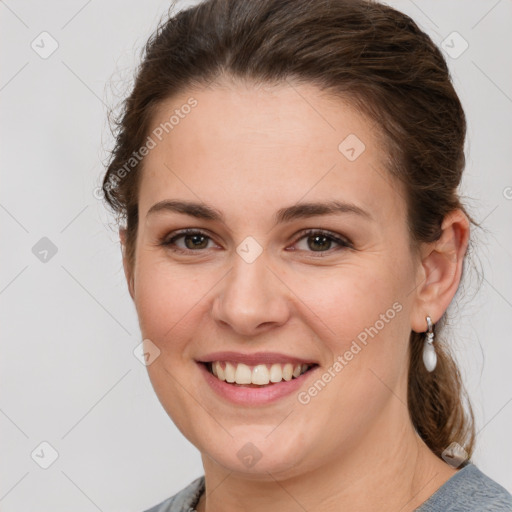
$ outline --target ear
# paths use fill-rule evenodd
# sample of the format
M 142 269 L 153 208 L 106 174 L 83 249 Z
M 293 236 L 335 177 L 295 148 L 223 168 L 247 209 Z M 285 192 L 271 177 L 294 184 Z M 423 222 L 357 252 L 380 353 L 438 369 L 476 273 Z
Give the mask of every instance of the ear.
M 134 301 L 134 286 L 132 272 L 128 263 L 126 252 L 126 239 L 127 235 L 126 228 L 120 228 L 119 233 L 121 244 L 122 255 L 123 265 L 125 275 L 127 282 L 130 295 Z
M 421 265 L 418 271 L 415 292 L 416 296 L 411 313 L 411 328 L 416 332 L 423 332 L 427 331 L 426 315 L 430 316 L 434 324 L 442 317 L 456 293 L 462 275 L 463 263 L 469 240 L 470 227 L 468 217 L 459 209 L 453 211 L 446 215 L 441 226 L 442 232 L 439 240 L 424 245 L 421 250 Z

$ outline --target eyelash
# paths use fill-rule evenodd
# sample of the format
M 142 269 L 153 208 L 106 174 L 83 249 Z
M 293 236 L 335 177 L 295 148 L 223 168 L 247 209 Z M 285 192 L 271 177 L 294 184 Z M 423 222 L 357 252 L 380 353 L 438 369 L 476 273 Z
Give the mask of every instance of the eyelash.
M 188 254 L 200 252 L 204 252 L 201 250 L 182 249 L 175 246 L 175 241 L 186 236 L 197 235 L 201 235 L 211 240 L 211 237 L 204 232 L 194 229 L 189 228 L 177 232 L 171 239 L 165 238 L 160 241 L 160 245 L 168 248 L 174 252 L 184 254 Z M 346 239 L 340 238 L 331 232 L 319 229 L 310 229 L 301 233 L 294 243 L 295 244 L 304 238 L 307 238 L 315 235 L 324 236 L 329 240 L 336 243 L 340 246 L 338 250 L 342 248 L 353 248 L 352 244 Z M 326 251 L 305 251 L 313 254 L 318 253 L 321 255 L 313 257 L 320 257 L 326 253 L 331 253 L 331 249 Z

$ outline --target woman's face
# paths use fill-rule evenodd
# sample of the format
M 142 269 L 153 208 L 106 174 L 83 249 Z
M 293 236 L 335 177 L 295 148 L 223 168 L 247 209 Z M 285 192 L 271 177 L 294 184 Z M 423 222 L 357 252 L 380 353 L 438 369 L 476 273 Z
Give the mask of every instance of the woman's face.
M 263 88 L 231 83 L 185 94 L 163 104 L 153 122 L 155 144 L 145 158 L 139 197 L 139 223 L 132 291 L 143 337 L 148 343 L 150 379 L 162 405 L 184 435 L 202 451 L 204 461 L 261 478 L 268 478 L 267 472 L 292 475 L 347 458 L 364 445 L 368 456 L 377 456 L 378 446 L 402 429 L 407 418 L 406 395 L 409 335 L 419 314 L 414 293 L 418 264 L 410 250 L 403 188 L 385 171 L 386 155 L 372 124 L 342 101 L 324 96 L 314 86 L 296 85 Z M 316 365 L 298 378 L 257 388 L 224 383 L 208 372 L 203 362 L 215 359 L 226 373 L 225 361 L 248 364 L 237 369 L 237 379 L 267 377 L 260 364 L 279 379 L 285 363 Z M 191 208 L 197 215 L 156 204 L 167 201 L 197 203 L 218 213 L 222 220 L 201 215 L 200 208 Z M 345 205 L 328 213 L 308 204 L 334 204 Z M 171 245 L 164 245 L 185 228 L 200 232 L 177 237 Z

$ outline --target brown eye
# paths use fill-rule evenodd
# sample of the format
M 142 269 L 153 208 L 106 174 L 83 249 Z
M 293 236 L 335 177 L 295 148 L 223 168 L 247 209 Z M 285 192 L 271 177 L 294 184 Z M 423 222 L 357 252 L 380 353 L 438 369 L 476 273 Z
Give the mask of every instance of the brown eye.
M 308 247 L 314 251 L 321 250 L 319 251 L 330 249 L 333 242 L 330 238 L 324 235 L 312 235 L 307 238 L 308 242 Z
M 207 235 L 200 231 L 194 230 L 184 230 L 175 235 L 171 238 L 161 242 L 160 244 L 177 252 L 188 252 L 199 251 L 208 248 L 208 243 L 212 239 Z M 176 242 L 182 238 L 184 241 L 184 247 L 177 244 Z
M 297 240 L 296 244 L 305 239 L 305 247 L 300 248 L 299 250 L 303 250 L 308 252 L 319 253 L 322 255 L 327 252 L 332 248 L 333 244 L 338 245 L 339 248 L 348 248 L 352 246 L 347 240 L 343 239 L 332 233 L 319 230 L 310 230 L 302 234 L 301 238 Z
M 197 249 L 205 248 L 207 245 L 207 241 L 205 245 L 205 240 L 207 240 L 207 237 L 201 234 L 194 234 L 192 235 L 183 235 L 177 239 L 182 238 L 185 240 L 185 244 L 187 248 L 192 250 Z

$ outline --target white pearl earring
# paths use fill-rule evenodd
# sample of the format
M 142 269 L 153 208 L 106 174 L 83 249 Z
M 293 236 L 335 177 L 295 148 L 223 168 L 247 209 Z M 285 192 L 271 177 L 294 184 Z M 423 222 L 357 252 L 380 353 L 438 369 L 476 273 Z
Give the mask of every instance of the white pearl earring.
M 423 350 L 423 361 L 426 368 L 428 372 L 432 372 L 436 368 L 437 362 L 437 357 L 434 345 L 433 346 L 434 339 L 433 324 L 431 318 L 428 316 L 426 316 L 427 325 L 428 329 L 426 333 Z

